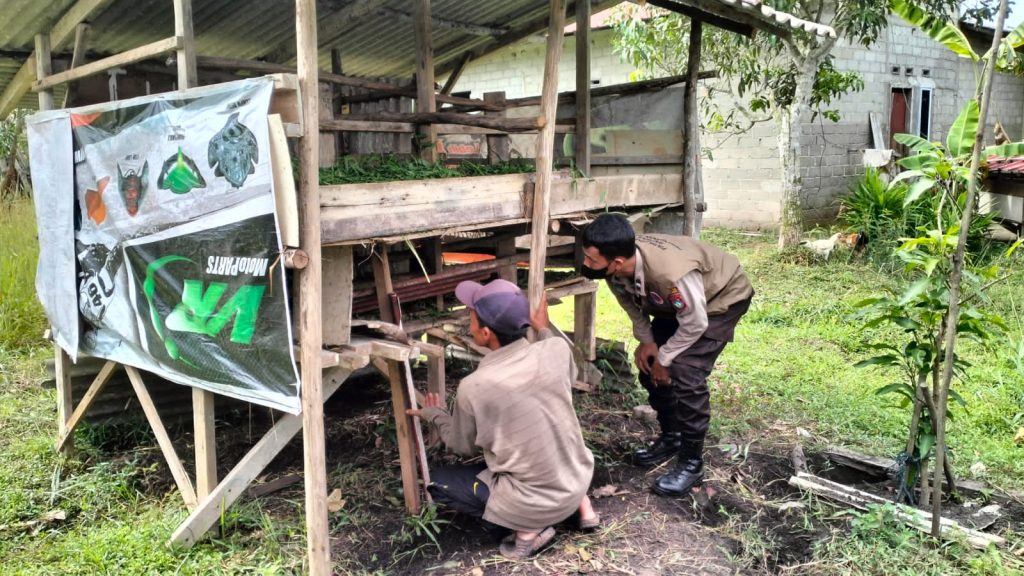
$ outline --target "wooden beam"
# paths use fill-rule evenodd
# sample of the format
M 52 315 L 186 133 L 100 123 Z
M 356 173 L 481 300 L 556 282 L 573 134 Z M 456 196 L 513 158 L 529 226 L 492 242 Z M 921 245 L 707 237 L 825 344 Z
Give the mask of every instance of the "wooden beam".
M 687 80 L 684 91 L 683 108 L 683 128 L 684 152 L 683 177 L 683 201 L 684 215 L 683 234 L 695 238 L 699 237 L 698 217 L 696 195 L 698 170 L 697 165 L 700 161 L 700 141 L 699 136 L 700 124 L 697 107 L 697 82 L 702 44 L 702 20 L 692 17 L 689 38 L 687 69 Z
M 78 68 L 73 69 L 38 80 L 33 84 L 32 89 L 38 92 L 60 84 L 98 74 L 113 68 L 130 64 L 155 57 L 170 52 L 180 50 L 183 44 L 181 37 L 176 36 L 155 42 L 106 58 L 89 63 Z
M 352 121 L 401 122 L 419 124 L 427 124 L 446 123 L 487 128 L 510 132 L 526 132 L 539 130 L 541 126 L 537 118 L 507 118 L 449 112 L 415 112 L 411 113 L 385 112 L 379 112 L 345 115 L 344 120 Z M 554 126 L 554 118 L 551 125 Z
M 146 417 L 151 427 L 181 495 L 187 507 L 191 510 L 195 509 L 198 503 L 192 483 L 179 458 L 152 399 L 140 374 L 136 368 L 131 366 L 125 366 L 128 377 Z
M 199 388 L 192 388 L 194 437 L 196 469 L 196 497 L 201 500 L 211 493 L 216 486 L 218 477 L 215 423 L 215 397 L 213 393 Z
M 89 28 L 89 24 L 81 23 L 76 28 L 75 37 L 70 68 L 73 69 L 80 66 L 85 63 L 87 37 Z M 61 108 L 66 108 L 73 103 L 76 91 L 76 85 L 69 82 L 66 88 Z
M 67 10 L 50 31 L 51 50 L 58 50 L 71 36 L 78 24 L 88 19 L 93 15 L 98 13 L 113 0 L 80 0 Z M 0 97 L 0 118 L 6 117 L 18 104 L 31 87 L 33 81 L 37 79 L 35 57 L 33 53 L 25 62 Z
M 745 15 L 735 8 L 723 8 L 723 11 L 728 11 L 730 16 L 717 15 L 690 5 L 685 5 L 673 0 L 647 0 L 651 5 L 682 14 L 693 20 L 702 20 L 712 25 L 744 36 L 752 37 L 754 28 L 753 24 L 759 22 L 756 17 Z M 775 30 L 775 28 L 761 22 L 759 28 Z
M 414 0 L 414 33 L 416 45 L 416 85 L 417 91 L 416 108 L 417 112 L 430 114 L 436 112 L 436 105 L 434 89 L 434 80 L 435 76 L 433 58 L 431 0 Z M 425 123 L 419 127 L 418 131 L 420 142 L 419 154 L 422 159 L 429 162 L 435 162 L 437 158 L 437 130 L 429 123 Z
M 36 77 L 45 80 L 50 77 L 52 64 L 51 59 L 51 48 L 49 35 L 44 34 L 37 34 L 35 37 L 35 49 Z M 54 101 L 53 92 L 50 88 L 38 91 L 39 107 L 39 111 L 50 110 L 54 108 Z
M 430 16 L 432 26 L 439 29 L 460 31 L 472 35 L 490 37 L 498 37 L 503 35 L 508 32 L 508 28 L 496 28 L 442 18 L 435 16 Z M 404 20 L 415 20 L 416 15 L 404 11 L 383 7 L 376 10 L 377 14 L 386 18 Z
M 591 92 L 590 32 L 591 0 L 576 0 L 576 31 L 575 35 L 576 45 L 576 94 L 575 105 L 576 111 L 575 156 L 576 169 L 588 176 L 591 172 L 591 153 L 590 136 L 591 114 Z
M 416 131 L 416 125 L 410 122 L 400 122 L 339 119 L 335 120 L 320 120 L 319 131 L 385 132 L 396 133 L 412 133 Z M 507 134 L 506 131 L 489 128 L 442 123 L 434 125 L 439 134 Z M 565 125 L 558 125 L 559 130 Z
M 459 78 L 472 58 L 472 52 L 465 52 L 459 59 L 455 67 L 449 75 L 444 84 L 440 92 L 444 95 L 450 95 L 452 92 Z
M 550 0 L 550 10 L 546 56 L 542 88 L 541 114 L 540 119 L 543 128 L 537 138 L 535 193 L 533 200 L 531 244 L 529 275 L 529 298 L 531 312 L 537 309 L 544 297 L 544 275 L 546 259 L 551 190 L 553 151 L 558 90 L 558 68 L 561 57 L 564 25 L 566 13 L 566 0 Z
M 74 431 L 96 398 L 102 391 L 109 381 L 111 376 L 120 365 L 113 361 L 107 361 L 96 376 L 72 414 L 62 422 L 61 428 L 56 445 L 57 450 L 63 452 L 65 447 L 72 438 Z M 55 374 L 59 389 L 62 380 L 67 376 L 70 381 L 67 371 L 69 367 L 60 365 L 65 361 L 57 357 L 55 364 Z
M 319 357 L 322 346 L 322 320 L 321 315 L 322 293 L 321 234 L 319 200 L 319 133 L 310 127 L 299 141 L 299 195 L 301 247 L 311 257 L 308 266 L 299 273 L 299 341 L 301 349 L 301 391 L 303 431 L 306 531 L 309 573 L 314 576 L 326 576 L 331 573 L 330 548 L 327 514 L 326 458 L 324 430 L 322 376 Z M 296 51 L 302 115 L 308 124 L 316 121 L 319 106 L 318 87 L 319 83 L 316 2 L 312 0 L 296 0 Z
M 623 95 L 661 90 L 667 87 L 685 83 L 687 75 L 681 75 L 592 88 L 589 95 L 593 98 L 615 95 Z M 541 97 L 533 96 L 506 100 L 506 105 L 508 108 L 540 105 Z M 576 91 L 567 91 L 559 94 L 559 104 L 575 102 L 576 97 Z M 718 75 L 717 71 L 702 71 L 699 75 L 700 79 L 716 78 Z
M 189 515 L 174 531 L 169 543 L 174 546 L 187 548 L 195 544 L 220 518 L 224 510 L 231 506 L 252 482 L 289 443 L 298 431 L 302 429 L 303 419 L 302 415 L 283 414 L 274 425 L 245 455 L 214 489 Z M 354 369 L 347 367 L 340 367 L 329 370 L 324 378 L 324 399 L 329 398 L 341 385 Z

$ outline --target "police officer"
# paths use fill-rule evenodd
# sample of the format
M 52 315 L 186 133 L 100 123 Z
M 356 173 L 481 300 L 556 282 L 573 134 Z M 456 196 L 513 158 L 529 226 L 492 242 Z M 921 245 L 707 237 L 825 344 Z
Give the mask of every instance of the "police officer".
M 675 466 L 655 481 L 652 491 L 665 496 L 681 495 L 703 482 L 704 474 L 702 453 L 710 416 L 708 377 L 718 356 L 733 336 L 735 327 L 750 305 L 754 292 L 736 257 L 714 246 L 688 237 L 653 234 L 636 235 L 629 221 L 621 215 L 606 213 L 596 218 L 582 233 L 583 266 L 580 274 L 591 279 L 604 279 L 632 322 L 634 335 L 640 343 L 634 356 L 642 384 L 648 392 L 650 405 L 656 411 L 661 433 L 653 444 L 634 453 L 634 463 L 649 467 L 678 455 Z

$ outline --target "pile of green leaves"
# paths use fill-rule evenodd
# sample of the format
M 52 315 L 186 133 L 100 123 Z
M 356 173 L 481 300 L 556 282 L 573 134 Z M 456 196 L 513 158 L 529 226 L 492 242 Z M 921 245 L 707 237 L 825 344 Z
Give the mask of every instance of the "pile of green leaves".
M 402 159 L 392 155 L 375 154 L 361 157 L 349 156 L 340 157 L 336 166 L 320 169 L 320 184 L 328 185 L 426 179 L 526 173 L 535 171 L 533 163 L 526 160 L 518 159 L 498 164 L 462 163 L 452 166 L 440 162 L 432 163 L 417 159 Z

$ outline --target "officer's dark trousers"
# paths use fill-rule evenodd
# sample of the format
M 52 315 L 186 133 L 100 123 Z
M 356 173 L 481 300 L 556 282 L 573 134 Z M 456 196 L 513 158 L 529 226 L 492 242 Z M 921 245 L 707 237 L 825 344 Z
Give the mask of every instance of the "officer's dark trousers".
M 656 412 L 662 432 L 679 432 L 684 440 L 702 442 L 707 432 L 710 418 L 709 391 L 706 380 L 712 370 L 719 355 L 733 336 L 736 325 L 749 308 L 752 299 L 747 299 L 730 306 L 723 314 L 708 316 L 708 327 L 703 335 L 689 348 L 675 357 L 669 369 L 671 380 L 670 384 L 654 387 L 648 374 L 640 373 L 640 381 L 649 394 L 649 403 Z M 652 321 L 653 335 L 658 346 L 663 345 L 678 329 L 676 318 L 664 318 L 654 317 Z

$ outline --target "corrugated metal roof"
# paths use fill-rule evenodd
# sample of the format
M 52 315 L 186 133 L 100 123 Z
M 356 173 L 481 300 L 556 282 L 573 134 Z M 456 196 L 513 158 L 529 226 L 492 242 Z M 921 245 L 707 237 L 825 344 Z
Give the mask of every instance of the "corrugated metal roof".
M 333 48 L 340 50 L 344 74 L 372 78 L 409 79 L 415 70 L 415 47 L 411 3 L 407 0 L 317 0 L 321 69 L 331 69 L 330 55 Z M 293 64 L 295 48 L 294 2 L 289 0 L 192 0 L 196 54 Z M 477 56 L 527 36 L 546 32 L 549 0 L 434 0 L 432 4 L 435 69 L 441 74 L 450 69 L 467 51 Z M 89 21 L 88 47 L 92 58 L 115 54 L 174 35 L 173 3 L 169 0 L 113 0 Z M 26 58 L 16 56 L 33 51 L 35 34 L 48 31 L 76 0 L 0 0 L 6 21 L 0 28 L 0 94 L 6 89 Z M 814 25 L 761 5 L 759 0 L 715 0 L 721 13 L 803 28 L 821 35 L 835 34 L 828 26 Z M 54 51 L 56 57 L 69 60 L 70 40 Z M 35 107 L 37 99 L 31 91 L 20 100 L 23 107 Z M 594 12 L 616 4 L 618 0 L 595 0 Z M 574 10 L 570 1 L 570 22 Z
M 1007 158 L 993 157 L 988 158 L 988 170 L 990 176 L 999 176 L 1011 178 L 1024 178 L 1024 156 Z

